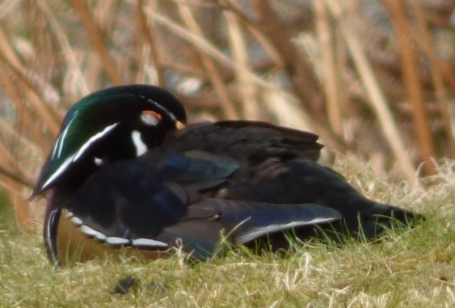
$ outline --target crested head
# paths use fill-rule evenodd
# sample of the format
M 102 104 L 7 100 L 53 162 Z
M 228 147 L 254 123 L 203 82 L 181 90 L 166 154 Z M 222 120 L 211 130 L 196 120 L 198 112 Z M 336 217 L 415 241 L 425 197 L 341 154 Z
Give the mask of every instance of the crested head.
M 83 169 L 85 174 L 81 177 L 87 176 L 99 165 L 106 161 L 132 158 L 142 154 L 149 148 L 158 145 L 163 139 L 167 132 L 174 130 L 181 124 L 186 122 L 186 113 L 179 100 L 169 92 L 156 86 L 144 85 L 128 85 L 109 88 L 97 91 L 81 99 L 69 110 L 62 124 L 60 132 L 44 165 L 32 195 L 36 196 L 65 179 L 76 174 L 80 177 Z

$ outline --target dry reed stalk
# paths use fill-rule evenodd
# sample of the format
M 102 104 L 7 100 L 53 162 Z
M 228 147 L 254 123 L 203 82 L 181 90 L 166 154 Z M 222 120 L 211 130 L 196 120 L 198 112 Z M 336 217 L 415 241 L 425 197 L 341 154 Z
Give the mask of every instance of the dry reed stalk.
M 0 46 L 3 46 L 0 50 L 0 58 L 11 70 L 15 75 L 15 76 L 20 83 L 21 88 L 28 91 L 21 91 L 27 95 L 21 95 L 28 100 L 34 108 L 38 115 L 48 127 L 52 135 L 55 136 L 59 130 L 59 121 L 55 115 L 45 102 L 38 89 L 35 85 L 35 82 L 44 85 L 46 82 L 41 79 L 40 77 L 33 73 L 29 73 L 27 69 L 23 66 L 6 36 L 0 28 Z M 3 74 L 4 82 L 10 84 L 11 82 L 7 76 Z M 22 99 L 15 100 L 17 106 L 20 106 Z M 9 89 L 18 88 L 18 85 L 12 85 Z M 28 109 L 27 114 L 31 112 Z M 48 147 L 44 147 L 45 150 Z
M 323 123 L 328 122 L 321 109 L 323 101 L 323 96 L 317 79 L 313 72 L 311 64 L 301 55 L 292 43 L 292 38 L 279 21 L 277 17 L 266 1 L 258 0 L 251 0 L 250 4 L 256 16 L 256 27 L 267 36 L 282 56 L 282 58 L 285 62 L 285 68 L 294 79 L 295 86 L 294 88 L 299 97 L 304 103 L 306 108 L 313 110 L 316 117 L 318 113 L 323 116 L 318 120 Z
M 30 189 L 33 189 L 35 185 L 35 180 L 33 179 L 28 178 L 28 176 L 20 174 L 16 172 L 11 170 L 6 166 L 0 164 L 0 174 L 1 174 L 5 177 L 12 180 L 18 184 L 19 184 Z M 2 181 L 0 181 L 0 185 L 6 188 L 7 189 L 12 188 L 10 189 L 14 189 L 9 186 L 3 185 Z M 14 188 L 16 193 L 22 193 L 22 189 L 20 189 Z
M 147 11 L 147 13 L 159 23 L 168 29 L 173 32 L 181 38 L 191 43 L 193 47 L 203 52 L 219 62 L 234 70 L 238 70 L 247 75 L 257 84 L 262 87 L 276 89 L 274 85 L 264 80 L 243 67 L 239 66 L 235 63 L 228 57 L 221 52 L 212 44 L 204 38 L 198 36 L 179 25 L 174 21 L 156 12 Z
M 311 115 L 304 121 L 310 121 L 310 126 L 314 128 L 328 146 L 335 151 L 345 152 L 346 148 L 345 142 L 331 131 L 328 125 L 328 119 L 323 107 L 323 92 L 315 75 L 311 64 L 297 49 L 294 45 L 294 39 L 289 35 L 287 30 L 283 27 L 267 2 L 259 0 L 252 0 L 251 5 L 256 16 L 255 27 L 264 34 L 273 45 L 284 62 L 284 67 L 288 73 L 293 79 L 294 90 L 298 97 L 305 112 Z
M 335 58 L 337 54 L 334 47 L 333 31 L 331 30 L 328 12 L 323 2 L 319 1 L 313 1 L 313 9 L 315 17 L 316 29 L 319 41 L 319 48 L 323 60 L 321 74 L 323 81 L 324 90 L 326 95 L 326 99 L 328 118 L 332 128 L 335 133 L 340 136 L 342 135 L 342 116 L 339 98 L 340 89 L 337 69 L 336 60 Z
M 114 85 L 119 85 L 123 84 L 123 79 L 119 72 L 115 63 L 110 57 L 105 41 L 99 27 L 95 21 L 87 4 L 83 1 L 71 0 L 72 5 L 79 15 L 82 24 L 85 28 L 95 50 L 98 54 L 104 69 L 107 75 L 111 81 Z
M 16 218 L 20 225 L 24 230 L 29 230 L 30 226 L 29 221 L 29 211 L 28 206 L 25 201 L 25 199 L 22 195 L 22 184 L 18 181 L 23 178 L 21 175 L 17 175 L 18 172 L 11 170 L 11 168 L 5 166 L 12 166 L 20 172 L 22 168 L 16 163 L 10 152 L 6 149 L 2 143 L 0 143 L 0 167 L 1 172 L 4 176 L 0 179 L 0 185 L 6 188 L 6 191 L 8 195 L 8 198 L 13 206 L 16 216 Z
M 0 4 L 0 20 L 2 20 L 6 16 L 22 2 L 22 0 L 10 0 L 8 1 L 4 1 L 4 2 Z
M 23 231 L 29 232 L 33 231 L 30 221 L 29 209 L 28 204 L 25 199 L 22 195 L 22 184 L 15 182 L 12 178 L 6 177 L 1 180 L 2 186 L 6 188 L 7 195 L 9 200 L 13 207 L 16 216 L 16 220 L 19 224 L 20 229 Z
M 11 124 L 11 123 L 1 118 L 0 119 L 0 131 L 2 132 L 2 136 L 7 135 L 9 139 L 13 140 L 17 140 L 17 142 L 19 142 L 21 147 L 23 147 L 28 151 L 32 153 L 36 153 L 42 151 L 42 149 L 38 147 L 35 143 L 26 136 L 24 134 L 20 134 L 20 131 L 17 131 Z
M 2 173 L 12 179 L 16 182 L 22 182 L 28 186 L 33 185 L 34 181 L 33 179 L 26 175 L 26 171 L 24 169 L 21 165 L 17 163 L 10 150 L 6 148 L 4 144 L 0 142 L 0 156 L 1 154 L 0 162 Z
M 281 125 L 303 130 L 308 131 L 314 131 L 315 127 L 313 125 L 313 121 L 309 118 L 311 117 L 303 108 L 299 108 L 295 97 L 290 97 L 285 94 L 283 90 L 279 91 L 275 90 L 264 90 L 262 94 L 263 100 L 267 108 L 274 117 L 279 125 Z
M 414 54 L 411 38 L 402 25 L 408 23 L 404 6 L 401 0 L 382 0 L 391 15 L 391 20 L 394 26 L 399 42 L 403 76 L 404 81 L 412 108 L 412 115 L 415 135 L 419 145 L 419 152 L 424 163 L 423 167 L 427 175 L 432 175 L 436 172 L 434 164 L 430 160 L 435 157 L 435 152 L 432 140 L 432 135 L 427 117 L 427 112 L 424 100 L 422 86 L 419 77 L 419 63 Z
M 10 170 L 10 173 L 16 174 L 18 178 L 22 176 L 22 174 L 26 174 L 26 170 L 25 169 L 22 165 L 17 163 L 15 149 L 18 147 L 6 147 L 3 142 L 0 142 L 0 155 L 2 156 L 0 161 L 3 165 L 5 169 L 6 170 Z
M 202 64 L 211 80 L 213 85 L 217 92 L 219 97 L 220 103 L 225 113 L 227 118 L 232 119 L 240 119 L 229 96 L 227 90 L 221 77 L 218 69 L 212 59 L 203 51 L 200 48 L 198 51 Z M 178 10 L 183 20 L 188 28 L 190 32 L 194 33 L 198 37 L 204 38 L 204 34 L 197 23 L 191 10 L 186 3 L 177 3 Z
M 246 68 L 251 69 L 248 59 L 248 44 L 244 37 L 240 20 L 237 14 L 231 11 L 225 11 L 224 15 L 227 21 L 229 40 L 231 48 L 233 61 L 238 65 Z M 243 118 L 250 120 L 258 120 L 262 119 L 260 106 L 257 100 L 257 89 L 251 79 L 246 75 L 238 71 L 235 71 L 237 81 L 236 81 L 242 103 L 243 111 Z M 237 5 L 232 0 L 231 5 Z
M 50 146 L 47 141 L 40 132 L 36 129 L 35 125 L 35 121 L 29 111 L 25 106 L 22 95 L 21 95 L 11 79 L 11 75 L 6 71 L 5 65 L 0 65 L 0 82 L 3 86 L 3 88 L 8 95 L 12 100 L 15 105 L 18 121 L 27 132 L 31 135 L 32 139 L 36 141 L 42 149 L 46 149 Z
M 254 26 L 250 24 L 246 23 L 245 25 L 250 32 L 254 37 L 256 40 L 266 51 L 271 60 L 272 64 L 278 69 L 283 70 L 285 69 L 285 62 L 282 57 L 282 56 L 278 51 L 270 40 L 269 38 L 268 38 L 260 31 Z
M 446 63 L 438 58 L 432 49 L 432 45 L 428 45 L 426 40 L 424 40 L 420 33 L 414 30 L 408 23 L 401 24 L 402 28 L 403 26 L 403 31 L 409 34 L 421 50 L 422 52 L 428 59 L 431 63 L 432 66 L 436 66 L 437 68 L 442 74 L 449 87 L 455 92 L 455 74 L 451 70 L 451 66 Z
M 147 5 L 149 10 L 155 11 L 157 5 L 156 1 L 148 1 L 144 4 L 144 0 L 138 0 L 136 8 L 137 19 L 144 38 L 150 48 L 152 59 L 152 63 L 156 71 L 157 77 L 157 85 L 164 86 L 163 67 L 161 63 L 159 49 L 156 42 L 155 27 L 154 20 L 149 21 L 145 12 L 144 6 Z
M 362 47 L 359 39 L 353 28 L 346 17 L 346 12 L 341 3 L 334 0 L 325 0 L 327 7 L 340 26 L 342 31 L 348 48 L 352 56 L 354 64 L 359 74 L 362 83 L 370 99 L 369 101 L 378 118 L 383 132 L 391 148 L 393 153 L 400 165 L 405 177 L 414 183 L 417 183 L 417 174 L 411 163 L 412 159 L 407 153 L 405 149 L 405 145 L 400 135 L 399 130 L 388 106 L 370 63 Z
M 452 128 L 455 124 L 452 119 L 449 112 L 448 98 L 444 84 L 443 75 L 438 66 L 430 65 L 430 70 L 437 100 L 445 132 L 446 133 L 450 156 L 455 158 L 455 137 Z M 418 1 L 411 1 L 410 3 L 412 6 L 414 15 L 417 21 L 418 31 L 421 35 L 422 40 L 425 42 L 425 45 L 429 46 L 433 45 L 432 40 L 421 5 Z M 435 51 L 431 49 L 432 57 L 436 58 Z
M 37 0 L 37 5 L 44 17 L 47 21 L 57 40 L 60 45 L 61 51 L 68 65 L 68 69 L 70 70 L 73 77 L 76 80 L 76 84 L 78 87 L 79 92 L 83 95 L 87 95 L 89 93 L 89 89 L 78 63 L 76 56 L 64 32 L 60 25 L 55 18 L 48 6 L 44 0 Z

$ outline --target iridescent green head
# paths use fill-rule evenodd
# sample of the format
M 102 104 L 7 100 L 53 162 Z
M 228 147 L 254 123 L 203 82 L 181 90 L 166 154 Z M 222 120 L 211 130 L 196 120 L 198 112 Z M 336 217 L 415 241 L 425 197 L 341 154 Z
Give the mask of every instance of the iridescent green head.
M 82 177 L 87 177 L 99 166 L 108 161 L 132 158 L 141 155 L 150 148 L 160 144 L 168 132 L 176 129 L 186 122 L 185 110 L 177 98 L 167 91 L 158 87 L 146 85 L 128 85 L 104 89 L 93 93 L 83 98 L 70 109 L 63 122 L 61 130 L 43 167 L 32 196 L 36 196 L 59 183 L 67 181 L 78 181 Z

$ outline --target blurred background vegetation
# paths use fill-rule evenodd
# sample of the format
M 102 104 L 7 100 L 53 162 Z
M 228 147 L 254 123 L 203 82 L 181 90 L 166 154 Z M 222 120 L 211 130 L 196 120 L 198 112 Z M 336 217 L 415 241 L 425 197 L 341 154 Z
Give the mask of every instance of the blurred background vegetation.
M 100 88 L 127 83 L 148 83 L 162 86 L 172 91 L 182 100 L 190 115 L 190 121 L 226 119 L 264 120 L 283 125 L 316 132 L 330 151 L 324 153 L 325 163 L 330 163 L 334 153 L 352 154 L 371 161 L 377 173 L 388 173 L 391 179 L 405 179 L 415 182 L 419 176 L 435 174 L 440 158 L 454 158 L 455 74 L 455 0 L 449 0 L 191 0 L 110 0 L 96 1 L 74 0 L 1 0 L 0 5 L 0 215 L 0 226 L 16 219 L 24 229 L 31 228 L 33 221 L 43 214 L 43 201 L 27 201 L 40 168 L 52 144 L 66 110 L 81 97 Z

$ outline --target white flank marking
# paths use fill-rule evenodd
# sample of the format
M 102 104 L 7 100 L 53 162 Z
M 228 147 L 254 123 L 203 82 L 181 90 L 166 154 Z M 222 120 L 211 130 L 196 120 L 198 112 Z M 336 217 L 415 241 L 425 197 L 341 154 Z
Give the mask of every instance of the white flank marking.
M 57 253 L 58 252 L 54 250 L 51 231 L 52 224 L 55 218 L 55 216 L 58 212 L 58 209 L 55 209 L 50 212 L 48 220 L 46 226 L 46 236 L 45 240 L 50 251 L 51 257 L 53 262 L 57 263 L 59 261 Z
M 122 245 L 129 244 L 130 242 L 130 241 L 124 238 L 116 237 L 107 237 L 105 241 L 107 244 L 114 245 Z
M 148 149 L 146 145 L 142 140 L 141 137 L 141 133 L 138 131 L 136 130 L 131 133 L 131 137 L 136 149 L 136 156 L 139 156 L 145 153 Z
M 240 236 L 236 239 L 236 242 L 241 244 L 246 243 L 252 240 L 272 232 L 281 231 L 297 227 L 308 225 L 314 225 L 322 223 L 331 222 L 338 219 L 334 218 L 317 218 L 307 221 L 295 221 L 285 224 L 274 224 L 262 227 L 252 229 L 248 231 L 244 234 Z
M 100 240 L 105 241 L 107 238 L 107 236 L 102 233 L 91 228 L 85 225 L 82 225 L 80 229 L 83 233 L 87 235 L 92 236 L 97 239 Z
M 161 247 L 165 248 L 168 247 L 168 244 L 158 241 L 150 239 L 143 238 L 139 238 L 132 241 L 132 245 L 135 246 L 157 247 Z
M 79 226 L 83 225 L 83 221 L 79 218 L 74 216 L 74 217 L 71 218 L 71 222 L 76 225 Z
M 107 244 L 114 245 L 121 245 L 130 244 L 131 242 L 127 239 L 119 237 L 108 237 L 104 234 L 86 225 L 84 225 L 82 220 L 74 215 L 73 213 L 69 211 L 65 213 L 72 223 L 79 227 L 82 233 L 89 236 L 96 238 L 98 240 L 103 241 Z M 145 238 L 139 238 L 132 241 L 132 246 L 141 247 L 159 247 L 166 248 L 170 246 L 163 242 Z M 47 234 L 50 235 L 50 223 L 46 226 L 47 228 Z M 49 243 L 51 239 L 47 238 L 46 239 Z
M 104 130 L 92 136 L 87 142 L 82 145 L 77 153 L 78 154 L 73 155 L 73 162 L 80 158 L 80 157 L 90 146 L 92 144 L 96 141 L 100 139 L 107 134 L 116 127 L 119 123 L 120 122 L 116 122 L 104 128 Z

